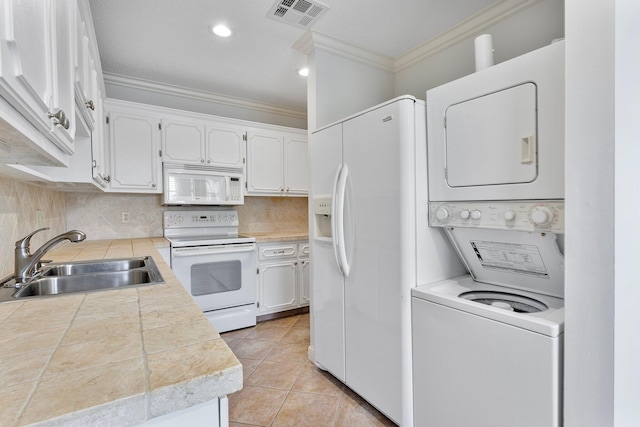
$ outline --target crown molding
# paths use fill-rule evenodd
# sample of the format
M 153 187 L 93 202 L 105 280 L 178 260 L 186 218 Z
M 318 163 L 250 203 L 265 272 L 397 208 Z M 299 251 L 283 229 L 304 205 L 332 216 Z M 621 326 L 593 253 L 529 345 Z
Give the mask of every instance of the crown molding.
M 394 62 L 394 72 L 397 72 L 438 53 L 456 44 L 477 34 L 495 24 L 541 1 L 542 0 L 502 0 L 492 5 L 433 38 L 421 45 L 396 58 Z
M 348 43 L 339 40 L 316 31 L 309 30 L 291 47 L 306 55 L 310 53 L 315 49 L 319 49 L 363 64 L 371 66 L 390 72 L 394 72 L 394 62 L 393 58 L 371 52 Z
M 269 113 L 301 119 L 306 119 L 307 115 L 306 111 L 296 110 L 250 100 L 202 91 L 141 79 L 110 73 L 104 73 L 104 78 L 105 84 L 108 84 L 167 95 L 177 96 L 190 99 L 207 102 L 261 112 Z

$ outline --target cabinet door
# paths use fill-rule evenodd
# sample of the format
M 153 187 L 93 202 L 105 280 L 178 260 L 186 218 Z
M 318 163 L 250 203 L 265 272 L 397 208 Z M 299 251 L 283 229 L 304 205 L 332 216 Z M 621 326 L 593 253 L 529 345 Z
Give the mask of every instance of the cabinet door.
M 185 164 L 203 164 L 205 161 L 205 125 L 195 122 L 170 120 L 162 120 L 162 159 L 166 162 L 175 162 Z
M 285 194 L 307 195 L 309 190 L 308 151 L 307 136 L 299 135 L 286 135 L 284 139 L 285 155 L 284 166 L 285 190 Z
M 52 12 L 50 0 L 34 0 L 28 1 L 0 0 L 0 32 L 0 88 L 4 97 L 29 120 L 42 130 L 50 128 L 49 109 L 53 94 L 52 64 L 50 54 L 53 47 L 51 33 Z
M 159 177 L 161 166 L 159 154 L 159 137 L 158 120 L 154 118 L 125 113 L 111 112 L 109 116 L 109 132 L 111 175 L 111 189 L 124 191 L 158 193 L 162 191 Z
M 73 142 L 75 135 L 75 106 L 73 98 L 73 57 L 75 50 L 75 2 L 71 0 L 34 0 L 28 1 L 0 0 L 0 90 L 0 94 L 28 120 L 65 153 L 73 154 Z M 48 114 L 60 112 L 59 120 L 50 118 Z
M 206 130 L 207 165 L 237 168 L 244 168 L 245 150 L 245 142 L 246 134 L 244 128 L 240 128 L 234 129 L 207 125 Z
M 107 161 L 104 127 L 104 120 L 98 120 L 91 136 L 92 150 L 92 176 L 93 180 L 103 187 L 107 186 L 110 179 Z M 95 111 L 98 117 L 103 117 L 104 109 L 100 90 L 98 92 L 94 104 Z
M 260 264 L 259 287 L 259 309 L 260 313 L 276 312 L 297 307 L 297 283 L 296 279 L 297 265 L 297 261 L 289 261 L 278 263 Z
M 310 262 L 307 258 L 299 261 L 299 280 L 298 284 L 299 288 L 299 306 L 305 306 L 310 304 L 311 297 L 310 288 L 309 274 L 310 268 Z
M 277 134 L 259 133 L 248 132 L 247 149 L 248 161 L 247 170 L 247 194 L 283 194 L 284 190 L 283 175 L 283 137 Z
M 52 130 L 56 138 L 72 150 L 75 134 L 75 98 L 74 93 L 75 71 L 76 29 L 76 11 L 77 5 L 76 0 L 52 0 L 54 7 L 55 18 L 53 24 L 55 28 L 53 44 L 54 65 L 53 72 L 53 96 L 50 108 L 51 112 L 64 111 L 68 125 L 53 125 Z

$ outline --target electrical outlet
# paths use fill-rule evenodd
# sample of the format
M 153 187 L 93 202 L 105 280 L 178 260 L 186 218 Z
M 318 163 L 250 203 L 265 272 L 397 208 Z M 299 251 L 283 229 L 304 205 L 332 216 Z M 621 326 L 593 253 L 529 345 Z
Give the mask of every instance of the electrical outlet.
M 37 229 L 45 227 L 45 221 L 44 212 L 41 210 L 36 210 L 35 215 L 35 228 Z
M 128 212 L 121 212 L 121 222 L 124 223 L 129 223 L 130 217 L 130 213 Z

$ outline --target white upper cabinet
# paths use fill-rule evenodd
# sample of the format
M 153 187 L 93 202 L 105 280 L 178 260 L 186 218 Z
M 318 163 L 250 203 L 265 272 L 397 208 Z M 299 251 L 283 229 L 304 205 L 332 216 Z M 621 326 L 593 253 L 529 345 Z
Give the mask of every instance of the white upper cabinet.
M 76 0 L 32 0 L 28 1 L 8 0 L 0 0 L 0 92 L 7 101 L 63 152 L 71 154 L 74 150 L 73 145 L 75 134 L 75 106 L 73 90 L 74 74 Z
M 92 131 L 95 126 L 98 118 L 97 104 L 100 98 L 100 89 L 98 73 L 96 62 L 97 53 L 92 53 L 89 25 L 83 20 L 78 9 L 79 16 L 76 25 L 76 44 L 75 67 L 75 98 L 78 111 Z
M 306 196 L 308 192 L 308 179 L 307 136 L 305 132 L 291 133 L 257 129 L 248 131 L 247 142 L 247 195 L 277 195 Z
M 214 120 L 204 121 L 175 118 L 163 118 L 162 123 L 162 145 L 163 149 L 162 158 L 164 162 L 210 166 L 237 168 L 242 169 L 244 165 L 245 154 L 245 127 L 235 126 L 219 123 Z
M 115 101 L 110 101 L 107 107 L 110 162 L 110 191 L 146 193 L 162 193 L 160 146 L 160 131 L 159 120 L 155 114 L 150 113 L 127 106 Z
M 284 172 L 285 192 L 289 194 L 304 195 L 308 194 L 309 187 L 308 168 L 308 151 L 307 134 L 303 135 L 285 135 L 284 140 L 284 151 L 285 159 L 284 163 L 285 167 Z
M 245 147 L 246 131 L 244 127 L 229 127 L 218 125 L 208 124 L 206 128 L 207 134 L 206 147 L 207 145 L 207 164 L 223 167 L 244 168 L 245 160 Z
M 172 119 L 161 119 L 162 139 L 162 161 L 185 164 L 205 164 L 205 128 L 204 124 L 198 122 L 184 121 L 180 121 Z

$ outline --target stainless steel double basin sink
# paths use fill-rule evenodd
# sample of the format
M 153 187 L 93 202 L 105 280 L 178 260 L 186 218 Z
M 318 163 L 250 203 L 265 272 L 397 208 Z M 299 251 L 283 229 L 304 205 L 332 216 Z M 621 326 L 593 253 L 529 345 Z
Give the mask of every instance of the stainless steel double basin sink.
M 42 273 L 14 293 L 12 298 L 20 298 L 58 295 L 72 293 L 81 293 L 112 289 L 119 289 L 131 287 L 157 284 L 165 282 L 151 256 L 143 257 L 74 262 L 49 264 L 44 267 Z

